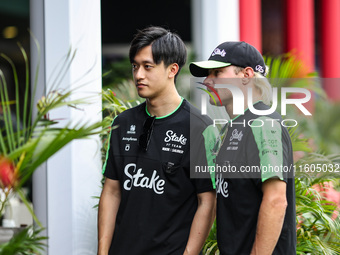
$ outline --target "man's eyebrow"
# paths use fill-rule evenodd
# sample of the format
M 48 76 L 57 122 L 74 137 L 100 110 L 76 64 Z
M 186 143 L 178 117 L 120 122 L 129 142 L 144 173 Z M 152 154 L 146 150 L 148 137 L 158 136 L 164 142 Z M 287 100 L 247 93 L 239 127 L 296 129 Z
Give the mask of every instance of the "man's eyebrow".
M 220 68 L 210 68 L 212 69 L 208 69 L 208 73 L 211 73 L 219 69 Z
M 140 63 L 143 64 L 154 64 L 156 63 L 152 60 L 144 60 Z M 134 60 L 133 63 L 138 63 L 138 62 Z

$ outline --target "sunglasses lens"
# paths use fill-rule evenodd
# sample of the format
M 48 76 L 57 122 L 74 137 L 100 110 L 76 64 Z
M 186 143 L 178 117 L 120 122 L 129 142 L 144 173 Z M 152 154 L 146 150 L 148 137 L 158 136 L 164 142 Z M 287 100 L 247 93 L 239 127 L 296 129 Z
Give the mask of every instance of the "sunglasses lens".
M 152 129 L 155 118 L 156 117 L 151 117 L 147 118 L 143 126 L 143 132 L 145 133 L 150 132 L 150 129 Z
M 145 134 L 143 133 L 139 138 L 139 144 L 142 149 L 146 151 L 148 146 L 148 139 L 147 134 Z
M 149 143 L 150 143 L 151 136 L 153 128 L 154 121 L 155 119 L 155 115 L 154 117 L 150 117 L 145 120 L 143 127 L 143 133 L 140 135 L 139 140 L 139 146 L 145 151 L 147 151 Z

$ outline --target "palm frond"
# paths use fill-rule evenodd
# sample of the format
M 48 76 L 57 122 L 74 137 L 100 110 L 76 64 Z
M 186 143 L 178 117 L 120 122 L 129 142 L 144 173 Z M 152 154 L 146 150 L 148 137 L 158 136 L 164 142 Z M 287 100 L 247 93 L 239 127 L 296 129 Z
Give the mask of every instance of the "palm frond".
M 42 254 L 41 252 L 43 251 L 46 245 L 44 242 L 47 238 L 40 235 L 43 229 L 35 229 L 32 227 L 28 227 L 30 228 L 25 228 L 21 231 L 13 236 L 10 241 L 2 244 L 0 244 L 0 255 L 18 254 L 25 255 Z
M 33 117 L 33 112 L 34 108 L 33 101 L 29 99 L 30 95 L 30 81 L 27 54 L 21 45 L 18 46 L 26 64 L 25 66 L 26 74 L 23 86 L 24 90 L 23 100 L 20 102 L 19 93 L 19 89 L 20 85 L 16 68 L 12 60 L 2 53 L 0 56 L 8 62 L 11 67 L 11 75 L 14 80 L 15 88 L 15 98 L 11 102 L 7 90 L 9 76 L 8 78 L 1 69 L 0 71 L 0 105 L 3 111 L 3 115 L 0 133 L 0 155 L 12 161 L 16 168 L 18 179 L 12 189 L 17 193 L 30 211 L 35 222 L 40 226 L 42 226 L 30 206 L 26 197 L 22 192 L 21 188 L 32 175 L 39 166 L 72 141 L 76 139 L 85 139 L 106 132 L 108 127 L 107 122 L 99 121 L 91 124 L 85 123 L 75 123 L 71 122 L 61 125 L 59 120 L 49 118 L 49 113 L 56 109 L 64 107 L 70 107 L 78 109 L 80 105 L 89 103 L 90 97 L 70 100 L 76 92 L 75 90 L 68 91 L 59 89 L 59 86 L 68 69 L 75 55 L 75 51 L 70 50 L 57 77 L 53 80 L 52 89 L 43 97 L 39 100 L 37 107 L 37 114 Z M 45 248 L 42 242 L 46 237 L 40 237 L 41 230 L 26 229 L 12 238 L 9 243 L 0 245 L 0 254 L 39 254 L 39 250 Z M 38 80 L 37 79 L 38 70 L 37 69 L 33 87 L 33 95 L 35 94 Z M 15 114 L 11 113 L 10 104 L 15 104 Z M 24 103 L 22 112 L 18 111 L 21 107 Z

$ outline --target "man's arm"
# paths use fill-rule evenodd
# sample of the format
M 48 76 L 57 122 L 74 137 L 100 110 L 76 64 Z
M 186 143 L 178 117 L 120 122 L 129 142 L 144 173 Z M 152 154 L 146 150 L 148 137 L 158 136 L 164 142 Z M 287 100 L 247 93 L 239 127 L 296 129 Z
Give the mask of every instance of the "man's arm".
M 210 231 L 212 225 L 214 221 L 216 213 L 216 195 L 215 191 L 209 191 L 211 192 L 206 192 L 198 194 L 198 207 L 193 220 L 187 245 L 185 250 L 184 255 L 195 255 L 199 254 Z
M 120 188 L 119 181 L 106 178 L 100 199 L 98 213 L 98 255 L 107 255 L 111 244 L 115 226 L 116 217 L 120 203 L 121 197 L 121 193 Z
M 278 179 L 273 179 L 273 178 L 265 181 L 262 185 L 263 197 L 259 212 L 256 233 L 255 241 L 252 248 L 251 255 L 271 255 L 276 245 L 280 235 L 282 228 L 284 220 L 285 213 L 287 205 L 286 192 L 286 183 Z

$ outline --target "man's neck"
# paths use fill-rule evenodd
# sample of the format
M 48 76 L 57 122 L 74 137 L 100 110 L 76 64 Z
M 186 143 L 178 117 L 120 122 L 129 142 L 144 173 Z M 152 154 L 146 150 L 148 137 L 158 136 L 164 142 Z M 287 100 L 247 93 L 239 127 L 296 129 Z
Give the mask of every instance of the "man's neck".
M 239 115 L 234 115 L 233 112 L 233 102 L 232 100 L 229 104 L 225 105 L 225 108 L 231 120 L 232 119 L 233 119 Z M 254 104 L 259 101 L 261 100 L 260 96 L 256 95 L 257 96 L 253 96 L 252 101 L 253 105 Z M 242 109 L 246 110 L 248 107 L 248 99 L 245 95 L 244 100 L 244 108 Z
M 172 93 L 166 96 L 167 97 L 162 97 L 150 98 L 146 99 L 146 100 L 147 109 L 151 116 L 161 117 L 165 116 L 173 112 L 180 104 L 182 100 L 182 99 L 176 90 L 176 93 Z

